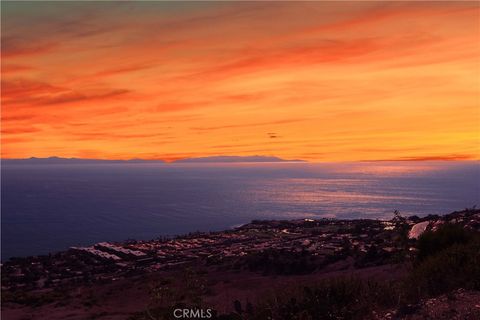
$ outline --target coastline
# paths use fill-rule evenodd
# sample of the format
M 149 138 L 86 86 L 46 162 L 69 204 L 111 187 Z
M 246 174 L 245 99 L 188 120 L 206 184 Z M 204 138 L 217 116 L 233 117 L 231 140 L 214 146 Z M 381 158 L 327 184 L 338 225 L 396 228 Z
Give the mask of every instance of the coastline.
M 218 314 L 236 312 L 231 303 L 236 299 L 245 303 L 262 303 L 265 296 L 272 295 L 285 286 L 294 287 L 340 278 L 371 279 L 367 281 L 403 281 L 412 268 L 408 266 L 418 254 L 417 239 L 425 232 L 434 233 L 446 225 L 458 226 L 467 232 L 480 233 L 480 210 L 473 208 L 447 214 L 442 216 L 432 215 L 424 217 L 403 217 L 397 213 L 391 220 L 355 219 L 350 220 L 336 219 L 256 220 L 233 229 L 215 232 L 197 232 L 174 237 L 147 241 L 130 240 L 116 243 L 98 243 L 90 247 L 76 247 L 52 255 L 12 259 L 2 265 L 2 313 L 7 314 L 9 319 L 21 319 L 31 313 L 40 314 L 36 319 L 63 319 L 65 312 L 78 315 L 74 319 L 83 319 L 89 315 L 103 313 L 110 319 L 126 319 L 136 314 L 133 319 L 144 319 L 140 315 L 151 303 L 149 296 L 153 283 L 172 283 L 174 289 L 183 292 L 185 283 L 191 277 L 206 284 L 209 291 L 197 295 Z M 454 294 L 475 298 L 476 292 L 467 291 Z M 68 292 L 79 292 L 79 298 L 73 303 Z M 111 292 L 122 291 L 128 302 L 120 295 Z M 122 310 L 122 315 L 113 316 L 118 310 Z
M 130 246 L 137 243 L 145 243 L 161 241 L 173 241 L 181 239 L 186 239 L 198 236 L 221 234 L 226 234 L 240 230 L 245 229 L 253 228 L 257 225 L 264 229 L 275 228 L 282 224 L 299 225 L 307 223 L 322 223 L 329 222 L 333 224 L 354 224 L 364 222 L 376 223 L 377 222 L 391 222 L 395 220 L 395 217 L 389 218 L 360 218 L 340 219 L 333 217 L 326 217 L 318 219 L 306 218 L 288 219 L 255 219 L 248 222 L 235 224 L 221 230 L 211 230 L 203 231 L 197 230 L 184 233 L 165 235 L 149 239 L 138 239 L 130 238 L 118 241 L 107 241 L 120 246 Z M 471 210 L 474 212 L 480 211 L 480 209 L 473 208 L 449 213 L 441 215 L 431 214 L 422 217 L 414 216 L 403 217 L 408 221 L 410 226 L 423 221 L 442 220 L 448 220 L 459 213 Z M 72 246 L 67 249 L 54 251 L 35 255 L 21 256 L 12 256 L 1 262 L 2 264 L 7 262 L 12 259 L 27 259 L 39 257 L 50 257 L 53 255 L 65 253 L 72 248 L 76 248 L 79 246 Z M 106 240 L 86 246 L 88 247 L 94 247 L 101 243 L 106 243 Z

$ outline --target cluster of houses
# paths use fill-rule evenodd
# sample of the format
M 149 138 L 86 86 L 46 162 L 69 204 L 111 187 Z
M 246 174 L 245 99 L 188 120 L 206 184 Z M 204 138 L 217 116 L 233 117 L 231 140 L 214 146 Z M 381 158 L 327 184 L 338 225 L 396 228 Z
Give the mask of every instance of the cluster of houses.
M 93 247 L 71 247 L 71 250 L 77 251 L 81 251 L 92 255 L 97 257 L 101 259 L 111 260 L 115 261 L 119 261 L 122 259 L 118 256 L 101 250 L 96 249 Z

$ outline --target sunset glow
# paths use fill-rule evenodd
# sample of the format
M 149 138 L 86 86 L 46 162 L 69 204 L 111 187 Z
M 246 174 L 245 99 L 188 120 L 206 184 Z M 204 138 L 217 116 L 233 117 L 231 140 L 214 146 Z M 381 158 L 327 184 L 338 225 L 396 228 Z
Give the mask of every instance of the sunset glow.
M 48 157 L 52 156 L 109 159 L 127 159 L 134 158 L 171 160 L 209 155 L 266 155 L 313 161 L 480 159 L 480 31 L 478 2 L 278 2 L 66 2 L 2 2 L 2 115 L 2 158 Z

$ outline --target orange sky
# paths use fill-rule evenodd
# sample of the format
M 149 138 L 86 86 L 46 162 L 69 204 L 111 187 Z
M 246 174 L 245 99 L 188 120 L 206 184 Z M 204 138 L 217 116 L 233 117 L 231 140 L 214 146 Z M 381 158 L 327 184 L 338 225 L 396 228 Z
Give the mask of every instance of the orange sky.
M 88 2 L 2 2 L 2 92 L 1 137 L 3 158 L 47 157 L 51 156 L 114 159 L 144 158 L 170 160 L 187 157 L 217 155 L 269 155 L 318 161 L 446 159 L 480 159 L 480 34 L 478 2 L 449 3 L 445 2 L 280 2 L 275 4 L 267 2 Z

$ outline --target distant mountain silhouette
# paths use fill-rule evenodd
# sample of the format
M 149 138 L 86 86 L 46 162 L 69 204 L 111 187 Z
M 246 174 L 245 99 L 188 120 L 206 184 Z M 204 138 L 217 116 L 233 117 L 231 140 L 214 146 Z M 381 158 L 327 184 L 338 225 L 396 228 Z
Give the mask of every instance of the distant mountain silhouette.
M 34 157 L 21 159 L 1 159 L 1 164 L 53 164 L 51 165 L 59 164 L 112 164 L 119 163 L 117 164 L 136 163 L 166 163 L 162 160 L 145 160 L 141 159 L 119 160 L 88 159 L 78 158 L 63 158 L 53 156 L 55 157 L 41 158 Z M 247 162 L 251 163 L 268 162 L 305 162 L 302 160 L 288 160 L 277 157 L 269 156 L 212 156 L 208 157 L 188 158 L 174 161 L 173 163 L 236 163 Z
M 47 158 L 42 158 L 30 157 L 32 158 L 18 159 L 3 159 L 0 161 L 4 164 L 93 164 L 128 163 L 165 163 L 161 160 L 144 160 L 140 159 L 122 160 L 110 160 L 94 159 L 72 158 L 51 157 Z
M 238 162 L 305 162 L 302 160 L 288 160 L 277 157 L 269 156 L 211 156 L 209 157 L 188 158 L 174 161 L 176 163 L 222 163 L 229 162 L 227 163 Z

